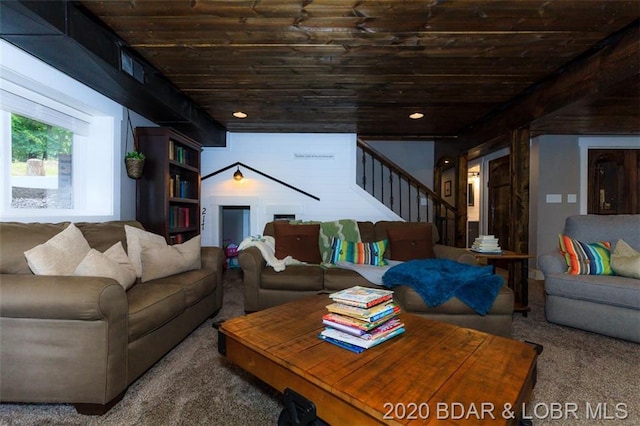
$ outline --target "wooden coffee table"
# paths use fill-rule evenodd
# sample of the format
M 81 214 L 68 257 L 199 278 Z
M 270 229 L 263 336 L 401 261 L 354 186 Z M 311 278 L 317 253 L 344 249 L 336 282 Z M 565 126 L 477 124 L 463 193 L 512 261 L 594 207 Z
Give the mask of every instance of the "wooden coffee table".
M 226 358 L 282 393 L 288 387 L 316 404 L 318 417 L 332 425 L 401 424 L 443 424 L 463 421 L 467 424 L 516 424 L 535 384 L 537 353 L 533 345 L 404 313 L 399 316 L 406 325 L 405 333 L 359 354 L 340 348 L 316 337 L 323 327 L 321 318 L 331 300 L 325 295 L 317 295 L 226 321 L 220 327 L 219 350 Z

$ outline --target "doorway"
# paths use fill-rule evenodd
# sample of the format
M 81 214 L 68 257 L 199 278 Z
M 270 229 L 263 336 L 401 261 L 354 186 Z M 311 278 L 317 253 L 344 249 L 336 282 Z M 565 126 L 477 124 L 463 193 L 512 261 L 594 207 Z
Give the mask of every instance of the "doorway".
M 480 216 L 481 208 L 480 199 L 481 189 L 480 185 L 481 181 L 480 176 L 480 164 L 477 164 L 468 168 L 468 176 L 467 180 L 468 184 L 467 193 L 467 247 L 471 247 L 476 238 L 480 236 Z
M 250 206 L 237 206 L 221 206 L 220 208 L 222 245 L 223 247 L 229 244 L 239 245 L 243 239 L 250 235 Z
M 605 215 L 612 214 L 640 214 L 640 149 L 588 149 L 588 213 Z
M 503 175 L 506 161 L 506 181 L 509 182 L 509 148 L 504 148 L 487 155 L 471 160 L 468 164 L 468 183 L 473 185 L 473 199 L 467 198 L 467 209 L 468 221 L 467 225 L 468 237 L 468 247 L 470 247 L 477 235 L 495 235 L 502 249 L 507 249 L 505 236 L 501 237 L 496 229 L 506 228 L 508 237 L 508 214 L 506 217 L 506 225 L 498 225 L 499 221 L 505 221 L 503 211 L 509 211 L 508 186 L 504 186 L 504 177 L 496 175 L 496 172 Z M 507 191 L 506 197 L 495 190 L 502 187 L 502 191 Z M 490 188 L 491 180 L 497 188 Z M 468 195 L 471 194 L 471 186 L 469 186 Z

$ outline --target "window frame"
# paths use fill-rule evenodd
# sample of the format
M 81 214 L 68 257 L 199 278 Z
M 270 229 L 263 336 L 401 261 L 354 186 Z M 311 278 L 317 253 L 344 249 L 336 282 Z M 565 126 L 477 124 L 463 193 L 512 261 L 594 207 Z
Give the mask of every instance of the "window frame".
M 122 167 L 118 159 L 122 157 L 122 124 L 124 107 L 32 56 L 0 39 L 0 89 L 10 92 L 55 111 L 87 122 L 86 135 L 74 132 L 72 160 L 73 176 L 73 208 L 67 209 L 52 208 L 48 209 L 16 208 L 11 207 L 11 143 L 3 143 L 0 152 L 0 174 L 2 181 L 0 188 L 0 221 L 45 221 L 49 222 L 68 221 L 91 221 L 120 220 L 120 200 L 116 191 L 120 186 Z M 20 111 L 10 111 L 6 105 L 0 105 L 0 135 L 3 141 L 11 141 L 11 112 L 26 115 Z M 58 122 L 47 123 L 67 128 Z M 28 117 L 40 121 L 47 122 L 38 117 Z

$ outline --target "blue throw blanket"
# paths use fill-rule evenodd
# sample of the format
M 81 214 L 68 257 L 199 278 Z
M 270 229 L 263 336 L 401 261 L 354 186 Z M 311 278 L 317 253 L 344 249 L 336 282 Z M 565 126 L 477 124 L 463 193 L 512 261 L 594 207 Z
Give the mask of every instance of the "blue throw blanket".
M 466 304 L 481 315 L 486 315 L 493 304 L 504 282 L 501 276 L 494 274 L 492 266 L 473 266 L 446 259 L 422 259 L 412 260 L 392 267 L 382 276 L 383 286 L 390 288 L 405 285 L 414 289 L 430 308 L 444 303 L 454 296 Z

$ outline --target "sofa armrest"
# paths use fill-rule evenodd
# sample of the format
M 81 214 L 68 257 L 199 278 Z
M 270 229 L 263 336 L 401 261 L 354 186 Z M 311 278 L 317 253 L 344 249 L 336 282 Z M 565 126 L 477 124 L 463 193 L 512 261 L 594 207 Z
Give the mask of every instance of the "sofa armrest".
M 223 289 L 222 291 L 224 267 L 225 257 L 222 247 L 212 246 L 201 247 L 201 267 L 204 269 L 209 269 L 215 271 L 216 281 L 216 300 L 217 306 L 221 307 L 223 302 Z
M 469 253 L 468 249 L 438 244 L 434 244 L 433 248 L 436 258 L 441 258 L 453 260 L 462 263 L 472 265 L 478 265 L 479 263 L 476 258 L 473 254 Z
M 545 276 L 552 273 L 565 273 L 568 269 L 566 261 L 563 255 L 558 251 L 545 254 L 538 257 L 538 266 Z
M 222 283 L 224 268 L 224 264 L 225 258 L 223 249 L 220 247 L 201 247 L 201 265 L 203 269 L 210 269 L 216 272 L 217 279 L 218 285 Z
M 92 321 L 104 319 L 108 320 L 127 315 L 128 306 L 125 291 L 115 280 L 108 278 L 77 276 L 51 276 L 20 274 L 1 274 L 0 279 L 0 316 L 14 318 L 79 320 Z
M 125 390 L 128 384 L 127 378 L 128 336 L 128 304 L 125 290 L 114 280 L 109 278 L 70 276 L 39 276 L 27 274 L 1 274 L 0 279 L 0 330 L 0 392 L 3 401 L 83 403 L 105 405 Z
M 245 297 L 245 311 L 249 312 L 258 310 L 258 293 L 261 285 L 261 275 L 266 263 L 260 251 L 257 247 L 247 247 L 239 252 L 238 257 L 239 264 L 243 272 L 243 276 Z

